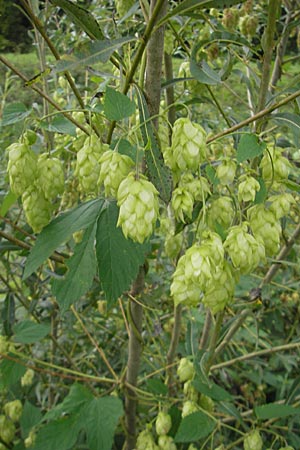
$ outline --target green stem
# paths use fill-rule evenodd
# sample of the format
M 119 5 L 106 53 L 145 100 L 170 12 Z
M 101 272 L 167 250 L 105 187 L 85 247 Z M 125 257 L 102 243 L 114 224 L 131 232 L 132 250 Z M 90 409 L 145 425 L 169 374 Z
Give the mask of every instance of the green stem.
M 219 312 L 217 316 L 214 328 L 211 336 L 210 339 L 208 350 L 208 354 L 209 354 L 208 358 L 205 364 L 206 372 L 209 373 L 210 369 L 211 366 L 216 356 L 216 352 L 215 352 L 220 334 L 221 329 L 225 312 L 225 310 Z
M 210 311 L 211 310 L 207 310 L 205 321 L 201 337 L 199 347 L 200 350 L 206 348 L 209 336 L 211 330 L 212 320 L 212 315 Z
M 166 90 L 166 101 L 168 109 L 168 120 L 171 126 L 174 124 L 176 117 L 175 101 L 174 94 L 174 86 L 169 86 Z M 164 55 L 164 59 L 165 73 L 166 81 L 174 79 L 173 78 L 173 63 L 172 56 L 166 53 Z
M 167 369 L 168 377 L 168 385 L 170 396 L 172 392 L 173 365 L 173 364 L 175 357 L 176 351 L 178 344 L 180 335 L 181 325 L 182 305 L 178 305 L 177 307 L 174 307 L 174 325 L 172 330 L 172 334 L 170 344 L 167 355 L 168 371 Z
M 271 65 L 273 53 L 274 45 L 274 37 L 276 29 L 276 21 L 278 12 L 279 4 L 279 0 L 269 0 L 268 11 L 268 15 L 267 24 L 264 36 L 264 49 L 263 64 L 261 82 L 258 102 L 257 111 L 261 111 L 265 107 L 267 95 L 268 94 L 270 78 L 271 70 Z

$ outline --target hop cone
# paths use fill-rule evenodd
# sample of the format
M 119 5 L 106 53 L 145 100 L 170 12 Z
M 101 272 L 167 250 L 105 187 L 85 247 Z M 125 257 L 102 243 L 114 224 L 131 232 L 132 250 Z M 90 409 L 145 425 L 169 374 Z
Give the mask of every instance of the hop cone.
M 244 450 L 262 450 L 263 446 L 263 442 L 259 432 L 258 430 L 253 430 L 248 434 L 244 440 Z
M 39 156 L 37 166 L 38 176 L 38 180 L 39 186 L 42 190 L 46 199 L 51 201 L 64 192 L 64 175 L 63 168 L 62 164 L 60 160 L 56 158 L 49 158 L 47 154 L 43 154 Z
M 177 374 L 181 382 L 185 382 L 193 379 L 195 374 L 195 370 L 192 361 L 191 361 L 186 358 L 181 358 L 177 370 Z
M 118 205 L 120 208 L 119 216 L 117 226 L 121 226 L 125 237 L 129 237 L 134 241 L 142 243 L 153 233 L 158 215 L 158 209 L 159 205 L 158 200 L 158 192 L 152 183 L 148 181 L 142 176 L 135 180 L 135 174 L 131 173 L 120 184 L 117 194 Z
M 200 177 L 196 177 L 191 173 L 186 172 L 181 178 L 179 182 L 178 187 L 183 188 L 191 193 L 195 201 L 201 201 L 204 203 L 209 194 L 211 196 L 210 188 L 209 184 L 206 178 L 201 176 Z
M 22 196 L 22 201 L 25 214 L 28 223 L 31 227 L 35 233 L 39 233 L 42 229 L 44 227 L 50 222 L 53 208 L 50 202 L 45 198 L 44 193 L 33 185 L 24 192 Z
M 245 202 L 254 201 L 256 194 L 260 189 L 260 185 L 258 181 L 254 178 L 250 176 L 246 176 L 245 179 L 242 180 L 238 186 L 238 198 L 239 202 Z
M 118 189 L 120 184 L 123 179 L 127 177 L 134 164 L 131 158 L 125 155 L 120 154 L 115 151 L 109 149 L 102 155 L 99 161 L 100 163 L 100 172 L 98 182 L 98 184 L 103 184 L 104 186 L 106 196 L 109 197 L 109 196 L 116 197 Z
M 183 303 L 187 306 L 195 306 L 199 304 L 202 292 L 200 288 L 197 284 L 187 280 L 185 273 L 185 265 L 186 257 L 184 254 L 179 260 L 175 271 L 173 275 L 173 279 L 171 285 L 171 294 L 174 300 L 175 307 L 176 306 L 181 303 Z
M 4 411 L 7 417 L 8 417 L 14 422 L 20 421 L 19 420 L 22 414 L 23 408 L 23 406 L 20 400 L 17 399 L 7 403 L 4 406 Z
M 264 205 L 260 204 L 261 205 L 256 205 L 249 209 L 247 212 L 248 219 L 255 238 L 262 240 L 265 247 L 266 254 L 270 256 L 274 255 L 278 252 L 280 243 L 281 227 L 273 211 L 266 209 Z
M 227 304 L 232 300 L 234 293 L 236 281 L 235 277 L 233 275 L 233 270 L 229 263 L 225 261 L 223 267 L 217 268 L 216 272 L 213 276 L 206 289 L 202 301 L 205 306 L 210 309 L 213 314 L 215 314 L 220 311 L 224 309 Z
M 200 409 L 197 403 L 193 401 L 188 400 L 183 403 L 182 412 L 182 418 L 183 418 L 191 414 L 200 410 Z
M 262 170 L 262 174 L 263 178 L 266 183 L 271 183 L 272 181 L 277 182 L 281 182 L 285 181 L 288 177 L 291 167 L 289 160 L 282 155 L 282 150 L 278 148 L 269 148 L 270 156 L 268 152 L 266 152 L 261 161 L 260 166 Z
M 151 432 L 147 429 L 145 430 L 144 430 L 138 435 L 136 445 L 136 450 L 158 450 L 159 448 L 155 443 L 154 439 Z
M 227 158 L 227 159 L 222 160 L 220 164 L 217 166 L 216 173 L 219 180 L 222 185 L 227 185 L 231 184 L 234 180 L 236 169 L 236 163 L 232 160 Z
M 234 217 L 234 211 L 232 199 L 230 197 L 222 196 L 215 200 L 211 203 L 210 208 L 208 212 L 208 224 L 211 229 L 215 229 L 215 225 L 217 224 L 221 225 L 226 230 L 231 224 Z
M 274 215 L 277 220 L 278 220 L 285 216 L 289 214 L 291 205 L 295 203 L 295 199 L 292 195 L 288 193 L 283 193 L 285 194 L 281 194 L 274 196 L 270 197 L 269 200 L 271 202 L 270 210 Z
M 249 273 L 257 267 L 261 260 L 265 258 L 265 250 L 262 242 L 247 232 L 248 227 L 246 223 L 239 226 L 234 226 L 230 228 L 229 233 L 225 241 L 224 246 L 228 253 L 235 268 L 239 269 L 242 274 L 246 274 Z
M 215 256 L 212 251 L 212 248 L 204 243 L 200 245 L 199 244 L 195 244 L 186 251 L 185 268 L 185 276 L 188 283 L 190 282 L 194 283 L 199 286 L 202 291 L 204 290 L 207 283 L 211 280 L 216 268 Z M 221 258 L 220 262 L 222 265 L 223 261 Z
M 175 217 L 179 220 L 185 223 L 185 216 L 191 219 L 193 210 L 193 205 L 194 203 L 192 194 L 184 188 L 178 187 L 172 192 L 172 198 L 171 202 Z
M 171 417 L 170 415 L 162 411 L 160 411 L 157 416 L 155 424 L 156 431 L 157 435 L 167 435 L 170 430 L 172 426 L 172 422 Z
M 104 151 L 108 149 L 108 147 L 106 144 L 102 144 L 100 140 L 97 136 L 92 135 L 91 137 L 86 138 L 85 142 L 82 148 L 78 151 L 77 156 L 77 162 L 76 166 L 75 173 L 78 177 L 79 181 L 79 186 L 82 192 L 86 194 L 96 194 L 98 190 L 97 186 L 98 176 L 99 178 L 100 165 L 99 160 Z
M 170 436 L 162 435 L 158 437 L 158 445 L 160 450 L 176 450 L 177 448 L 176 443 L 175 445 L 174 439 Z
M 176 120 L 173 127 L 172 142 L 172 146 L 173 158 L 177 165 L 182 170 L 186 170 L 188 169 L 196 171 L 201 163 L 206 160 L 207 153 L 206 138 L 206 133 L 200 125 L 193 123 L 187 118 L 181 118 Z
M 15 143 L 8 147 L 8 165 L 7 169 L 9 174 L 9 178 L 11 189 L 17 196 L 22 195 L 25 190 L 30 187 L 34 180 L 36 176 L 37 164 L 37 157 L 27 144 L 23 143 Z

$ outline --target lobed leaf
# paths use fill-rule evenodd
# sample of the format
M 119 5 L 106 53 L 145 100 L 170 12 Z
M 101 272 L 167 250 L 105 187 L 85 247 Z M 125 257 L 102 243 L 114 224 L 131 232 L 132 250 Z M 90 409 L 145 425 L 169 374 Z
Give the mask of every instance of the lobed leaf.
M 250 160 L 256 157 L 261 155 L 266 147 L 266 144 L 263 142 L 259 142 L 258 137 L 254 134 L 247 133 L 242 136 L 239 142 L 237 150 L 237 161 L 240 163 L 248 159 Z

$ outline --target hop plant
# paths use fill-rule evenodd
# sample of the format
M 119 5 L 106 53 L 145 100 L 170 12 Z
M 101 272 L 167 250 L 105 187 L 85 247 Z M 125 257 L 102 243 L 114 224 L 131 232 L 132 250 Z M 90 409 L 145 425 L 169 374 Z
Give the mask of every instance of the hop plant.
M 188 190 L 182 187 L 178 187 L 173 190 L 172 196 L 171 203 L 176 219 L 184 223 L 186 222 L 186 217 L 191 219 L 193 210 L 194 201 L 193 196 Z
M 183 418 L 195 412 L 199 411 L 200 408 L 199 408 L 198 404 L 192 401 L 188 400 L 183 403 L 182 412 L 182 418 Z
M 259 432 L 258 430 L 253 430 L 245 437 L 243 445 L 244 445 L 244 450 L 262 450 L 263 446 L 263 442 Z
M 247 215 L 250 226 L 256 239 L 262 241 L 264 245 L 265 249 L 266 255 L 272 256 L 277 253 L 279 249 L 281 232 L 281 227 L 273 211 L 267 209 L 263 204 L 259 204 L 254 206 L 247 211 Z
M 30 149 L 29 145 L 22 143 L 14 143 L 7 148 L 8 154 L 8 163 L 7 170 L 8 170 L 10 186 L 12 191 L 18 196 L 22 195 L 24 191 L 30 187 L 33 181 L 36 177 L 37 165 L 37 157 L 35 153 Z
M 141 175 L 136 179 L 135 174 L 131 173 L 120 184 L 117 194 L 118 205 L 120 208 L 119 216 L 117 226 L 121 226 L 124 234 L 126 238 L 129 237 L 134 241 L 142 243 L 153 233 L 158 215 L 159 202 L 158 201 L 158 193 L 154 185 Z
M 5 404 L 4 407 L 4 411 L 7 417 L 8 417 L 14 422 L 20 421 L 19 420 L 22 414 L 23 408 L 21 401 L 17 399 L 17 400 L 12 401 Z
M 97 183 L 99 175 L 100 167 L 99 159 L 104 152 L 109 148 L 107 144 L 103 144 L 97 136 L 93 135 L 86 138 L 84 144 L 81 149 L 77 153 L 77 162 L 75 170 L 75 174 L 79 180 L 79 186 L 82 192 L 86 194 L 96 194 L 98 190 Z
M 33 380 L 34 376 L 34 371 L 31 369 L 27 369 L 25 373 L 21 378 L 21 384 L 23 387 L 32 385 Z
M 133 160 L 129 156 L 120 154 L 117 152 L 109 149 L 102 155 L 99 161 L 100 165 L 100 170 L 98 182 L 98 186 L 104 184 L 105 194 L 107 197 L 111 196 L 116 197 L 118 189 L 120 184 L 128 175 L 134 165 Z
M 173 128 L 172 141 L 171 149 L 172 147 L 173 158 L 177 165 L 181 170 L 185 170 L 189 169 L 195 171 L 198 169 L 200 164 L 205 161 L 207 157 L 206 134 L 203 128 L 199 125 L 190 121 L 188 118 L 180 118 L 175 121 Z
M 0 415 L 0 437 L 4 443 L 8 444 L 12 441 L 14 437 L 16 432 L 16 428 L 14 424 L 11 419 L 8 418 L 4 415 Z
M 32 447 L 34 444 L 36 440 L 36 434 L 35 430 L 31 430 L 29 434 L 25 440 L 24 441 L 25 447 L 28 448 Z
M 198 402 L 198 398 L 199 396 L 198 392 L 192 384 L 192 380 L 189 380 L 184 383 L 183 390 L 184 395 L 187 400 L 190 400 L 196 403 Z
M 231 227 L 225 241 L 224 246 L 231 259 L 232 263 L 235 268 L 239 269 L 242 274 L 246 274 L 251 272 L 259 265 L 260 261 L 265 259 L 265 251 L 263 243 L 248 233 L 248 225 L 244 223 L 241 225 Z
M 246 15 L 240 18 L 239 23 L 239 28 L 242 34 L 247 37 L 250 38 L 254 36 L 255 35 L 258 24 L 258 19 L 257 15 L 256 15 L 250 14 L 252 15 Z
M 268 152 L 265 153 L 261 161 L 260 166 L 262 170 L 262 175 L 265 182 L 269 185 L 272 181 L 279 183 L 286 181 L 288 177 L 291 168 L 291 164 L 287 158 L 282 155 L 282 150 L 278 148 L 268 148 Z
M 198 285 L 202 291 L 204 290 L 206 285 L 212 278 L 216 265 L 214 259 L 216 255 L 213 254 L 211 246 L 204 243 L 200 245 L 195 244 L 189 248 L 186 252 L 185 257 L 185 276 L 188 282 L 192 282 Z M 220 263 L 224 262 L 221 259 Z
M 222 160 L 220 164 L 218 165 L 216 170 L 216 174 L 221 184 L 226 186 L 227 185 L 231 184 L 234 180 L 235 175 L 236 171 L 236 163 L 231 159 L 227 158 L 223 160 Z
M 176 450 L 177 448 L 176 444 L 175 444 L 174 440 L 171 436 L 161 435 L 158 439 L 158 443 L 159 449 L 164 450 Z
M 178 187 L 184 189 L 192 194 L 194 201 L 200 201 L 204 202 L 211 193 L 209 184 L 206 178 L 201 176 L 196 178 L 191 172 L 185 172 L 182 176 L 179 182 Z
M 51 203 L 45 197 L 43 192 L 34 185 L 32 185 L 23 193 L 22 197 L 22 201 L 25 214 L 27 222 L 31 227 L 35 233 L 38 233 L 50 222 L 52 214 L 53 207 Z
M 181 358 L 177 369 L 177 374 L 181 382 L 185 382 L 193 379 L 195 374 L 195 370 L 192 361 L 191 361 L 184 357 L 185 358 Z
M 220 311 L 224 309 L 226 305 L 232 301 L 234 294 L 237 277 L 233 273 L 233 269 L 229 263 L 225 261 L 223 266 L 218 267 L 210 282 L 208 284 L 204 293 L 202 301 L 205 306 L 210 309 L 213 314 L 215 314 Z
M 63 193 L 64 189 L 64 174 L 63 167 L 61 161 L 57 158 L 49 158 L 47 154 L 41 154 L 38 159 L 37 166 L 38 178 L 38 182 L 39 186 L 43 192 L 46 200 L 52 201 L 54 199 L 59 195 Z
M 221 196 L 212 202 L 208 211 L 208 224 L 211 229 L 215 229 L 215 225 L 217 224 L 221 225 L 226 230 L 231 224 L 233 220 L 234 216 L 234 212 L 233 203 L 231 198 L 226 196 Z
M 165 241 L 164 242 L 164 249 L 167 256 L 172 259 L 172 258 L 176 258 L 180 251 L 182 247 L 183 238 L 183 234 L 179 233 L 175 235 L 170 233 L 166 237 Z
M 145 429 L 138 435 L 136 445 L 136 450 L 159 450 L 159 448 L 155 443 L 153 436 L 150 430 L 149 429 Z
M 210 413 L 212 413 L 214 410 L 215 405 L 213 400 L 210 397 L 203 394 L 200 395 L 199 403 L 198 403 L 201 408 L 209 412 Z
M 162 411 L 160 411 L 157 416 L 156 420 L 155 425 L 156 432 L 159 436 L 168 434 L 172 426 L 172 422 L 171 417 L 170 415 Z
M 173 298 L 175 306 L 183 302 L 186 306 L 196 306 L 200 301 L 202 291 L 199 286 L 186 278 L 185 271 L 185 265 L 186 257 L 184 254 L 179 260 L 175 271 L 173 275 L 173 278 L 170 289 L 171 291 L 171 295 Z
M 287 215 L 290 211 L 291 205 L 295 203 L 295 200 L 292 194 L 286 193 L 277 195 L 269 197 L 269 201 L 271 202 L 270 208 L 270 210 L 274 215 L 277 220 L 278 220 Z
M 236 8 L 226 8 L 223 13 L 222 24 L 224 27 L 230 31 L 231 31 L 235 30 L 238 24 L 239 20 L 239 10 Z
M 260 189 L 260 185 L 258 181 L 254 178 L 250 176 L 241 176 L 241 181 L 238 186 L 238 198 L 239 202 L 245 202 L 254 201 L 256 194 Z

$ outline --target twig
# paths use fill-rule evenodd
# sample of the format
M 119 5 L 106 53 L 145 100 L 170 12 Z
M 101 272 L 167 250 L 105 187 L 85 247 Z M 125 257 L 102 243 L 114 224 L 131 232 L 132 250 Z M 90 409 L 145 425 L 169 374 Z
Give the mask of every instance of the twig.
M 182 309 L 182 305 L 178 305 L 177 307 L 174 307 L 174 324 L 173 326 L 171 339 L 167 355 L 167 361 L 168 367 L 167 371 L 168 375 L 168 382 L 169 392 L 171 391 L 172 383 L 173 369 L 173 365 L 177 347 L 178 345 L 180 335 L 181 319 Z

